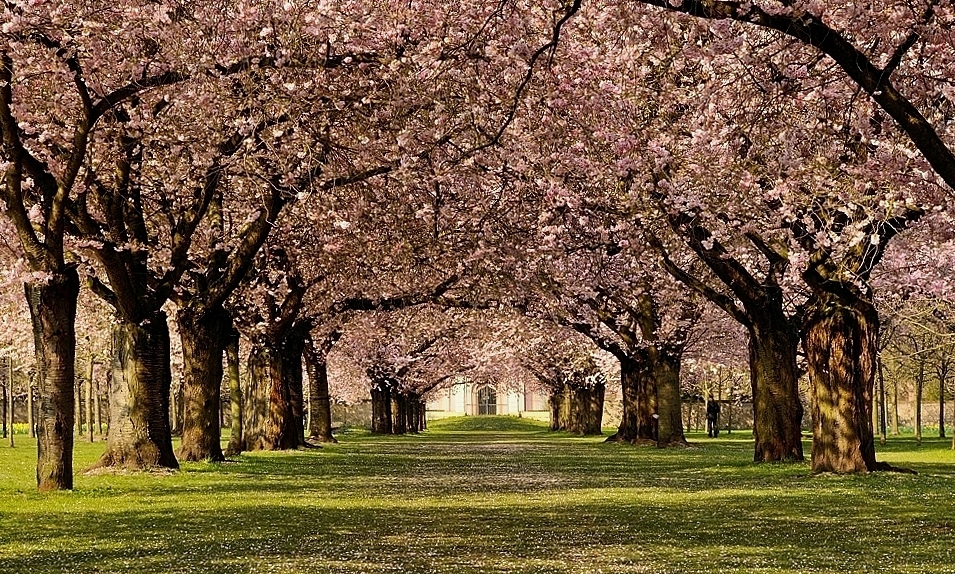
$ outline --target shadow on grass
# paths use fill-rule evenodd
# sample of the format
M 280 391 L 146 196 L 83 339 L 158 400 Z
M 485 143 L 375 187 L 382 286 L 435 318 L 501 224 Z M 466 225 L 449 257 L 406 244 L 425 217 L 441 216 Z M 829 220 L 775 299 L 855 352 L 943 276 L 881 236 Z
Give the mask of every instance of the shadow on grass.
M 0 502 L 0 572 L 43 574 L 57 572 L 404 572 L 776 572 L 949 571 L 955 541 L 955 489 L 952 466 L 932 462 L 933 472 L 914 477 L 881 473 L 865 476 L 811 476 L 807 464 L 752 465 L 752 442 L 746 437 L 698 441 L 692 449 L 662 450 L 547 434 L 542 431 L 447 431 L 433 428 L 433 432 L 407 437 L 350 436 L 321 450 L 246 454 L 227 464 L 188 464 L 176 475 L 156 477 L 147 475 L 78 477 L 76 492 L 44 496 L 31 493 Z M 947 456 L 939 444 L 916 449 L 910 445 L 884 450 L 886 457 Z
M 740 479 L 738 488 L 716 488 L 697 496 L 683 496 L 666 491 L 623 487 L 604 491 L 538 488 L 534 496 L 518 497 L 459 490 L 453 495 L 434 498 L 406 491 L 400 501 L 357 493 L 345 500 L 293 496 L 261 483 L 259 496 L 228 499 L 224 505 L 186 493 L 176 506 L 165 501 L 122 510 L 103 505 L 76 515 L 50 510 L 35 512 L 30 520 L 42 528 L 6 530 L 0 567 L 3 572 L 301 572 L 560 572 L 605 571 L 621 572 L 802 571 L 947 571 L 946 559 L 955 540 L 951 523 L 919 500 L 894 497 L 861 499 L 852 488 L 819 490 L 814 487 L 756 489 Z
M 512 416 L 462 416 L 433 420 L 428 423 L 431 430 L 446 432 L 471 432 L 475 431 L 509 433 L 524 432 L 547 433 L 548 424 L 540 421 Z

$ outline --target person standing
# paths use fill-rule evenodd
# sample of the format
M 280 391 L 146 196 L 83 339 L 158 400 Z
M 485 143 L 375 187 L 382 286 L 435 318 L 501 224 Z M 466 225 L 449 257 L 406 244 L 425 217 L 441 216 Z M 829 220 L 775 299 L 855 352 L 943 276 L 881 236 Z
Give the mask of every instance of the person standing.
M 714 438 L 718 436 L 719 432 L 718 424 L 719 426 L 720 404 L 710 394 L 708 397 L 706 412 L 707 422 L 707 433 L 710 438 Z

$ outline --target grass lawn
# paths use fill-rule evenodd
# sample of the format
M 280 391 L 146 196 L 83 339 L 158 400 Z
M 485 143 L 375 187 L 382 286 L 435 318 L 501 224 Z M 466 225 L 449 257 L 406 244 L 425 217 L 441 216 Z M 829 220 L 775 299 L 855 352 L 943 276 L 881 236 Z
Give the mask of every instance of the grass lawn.
M 663 451 L 548 433 L 537 423 L 504 417 L 472 417 L 435 422 L 422 436 L 376 437 L 359 431 L 342 435 L 340 444 L 313 451 L 249 454 L 223 464 L 186 464 L 180 473 L 77 476 L 73 492 L 39 495 L 34 486 L 35 443 L 21 436 L 14 450 L 0 443 L 0 572 L 30 574 L 71 572 L 186 573 L 350 572 L 655 572 L 955 572 L 955 457 L 948 440 L 928 439 L 918 448 L 912 439 L 895 439 L 880 449 L 880 459 L 919 470 L 919 476 L 891 473 L 856 476 L 810 475 L 807 464 L 753 465 L 749 434 L 740 433 L 713 439 L 691 434 L 692 449 Z M 90 465 L 102 451 L 103 444 L 77 443 L 76 468 Z

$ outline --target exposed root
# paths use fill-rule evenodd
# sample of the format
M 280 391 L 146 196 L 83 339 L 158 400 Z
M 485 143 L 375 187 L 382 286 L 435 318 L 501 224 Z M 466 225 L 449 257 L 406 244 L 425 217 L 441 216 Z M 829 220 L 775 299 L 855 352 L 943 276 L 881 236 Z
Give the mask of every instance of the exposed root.
M 95 463 L 83 471 L 84 474 L 93 473 L 102 469 L 104 473 L 108 473 L 110 469 L 121 471 L 139 471 L 148 472 L 154 469 L 175 470 L 179 468 L 178 462 L 173 456 L 165 457 L 169 460 L 164 460 L 157 449 L 151 445 L 139 448 L 107 450 Z

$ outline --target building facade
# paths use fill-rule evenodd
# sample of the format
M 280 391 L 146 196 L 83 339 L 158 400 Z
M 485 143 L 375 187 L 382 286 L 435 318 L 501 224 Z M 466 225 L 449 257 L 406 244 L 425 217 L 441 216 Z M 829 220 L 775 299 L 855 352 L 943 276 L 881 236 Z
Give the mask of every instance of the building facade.
M 432 419 L 450 416 L 473 415 L 500 415 L 523 416 L 546 419 L 549 414 L 547 396 L 537 390 L 525 389 L 513 389 L 491 383 L 460 382 L 435 393 L 427 404 L 427 416 Z

